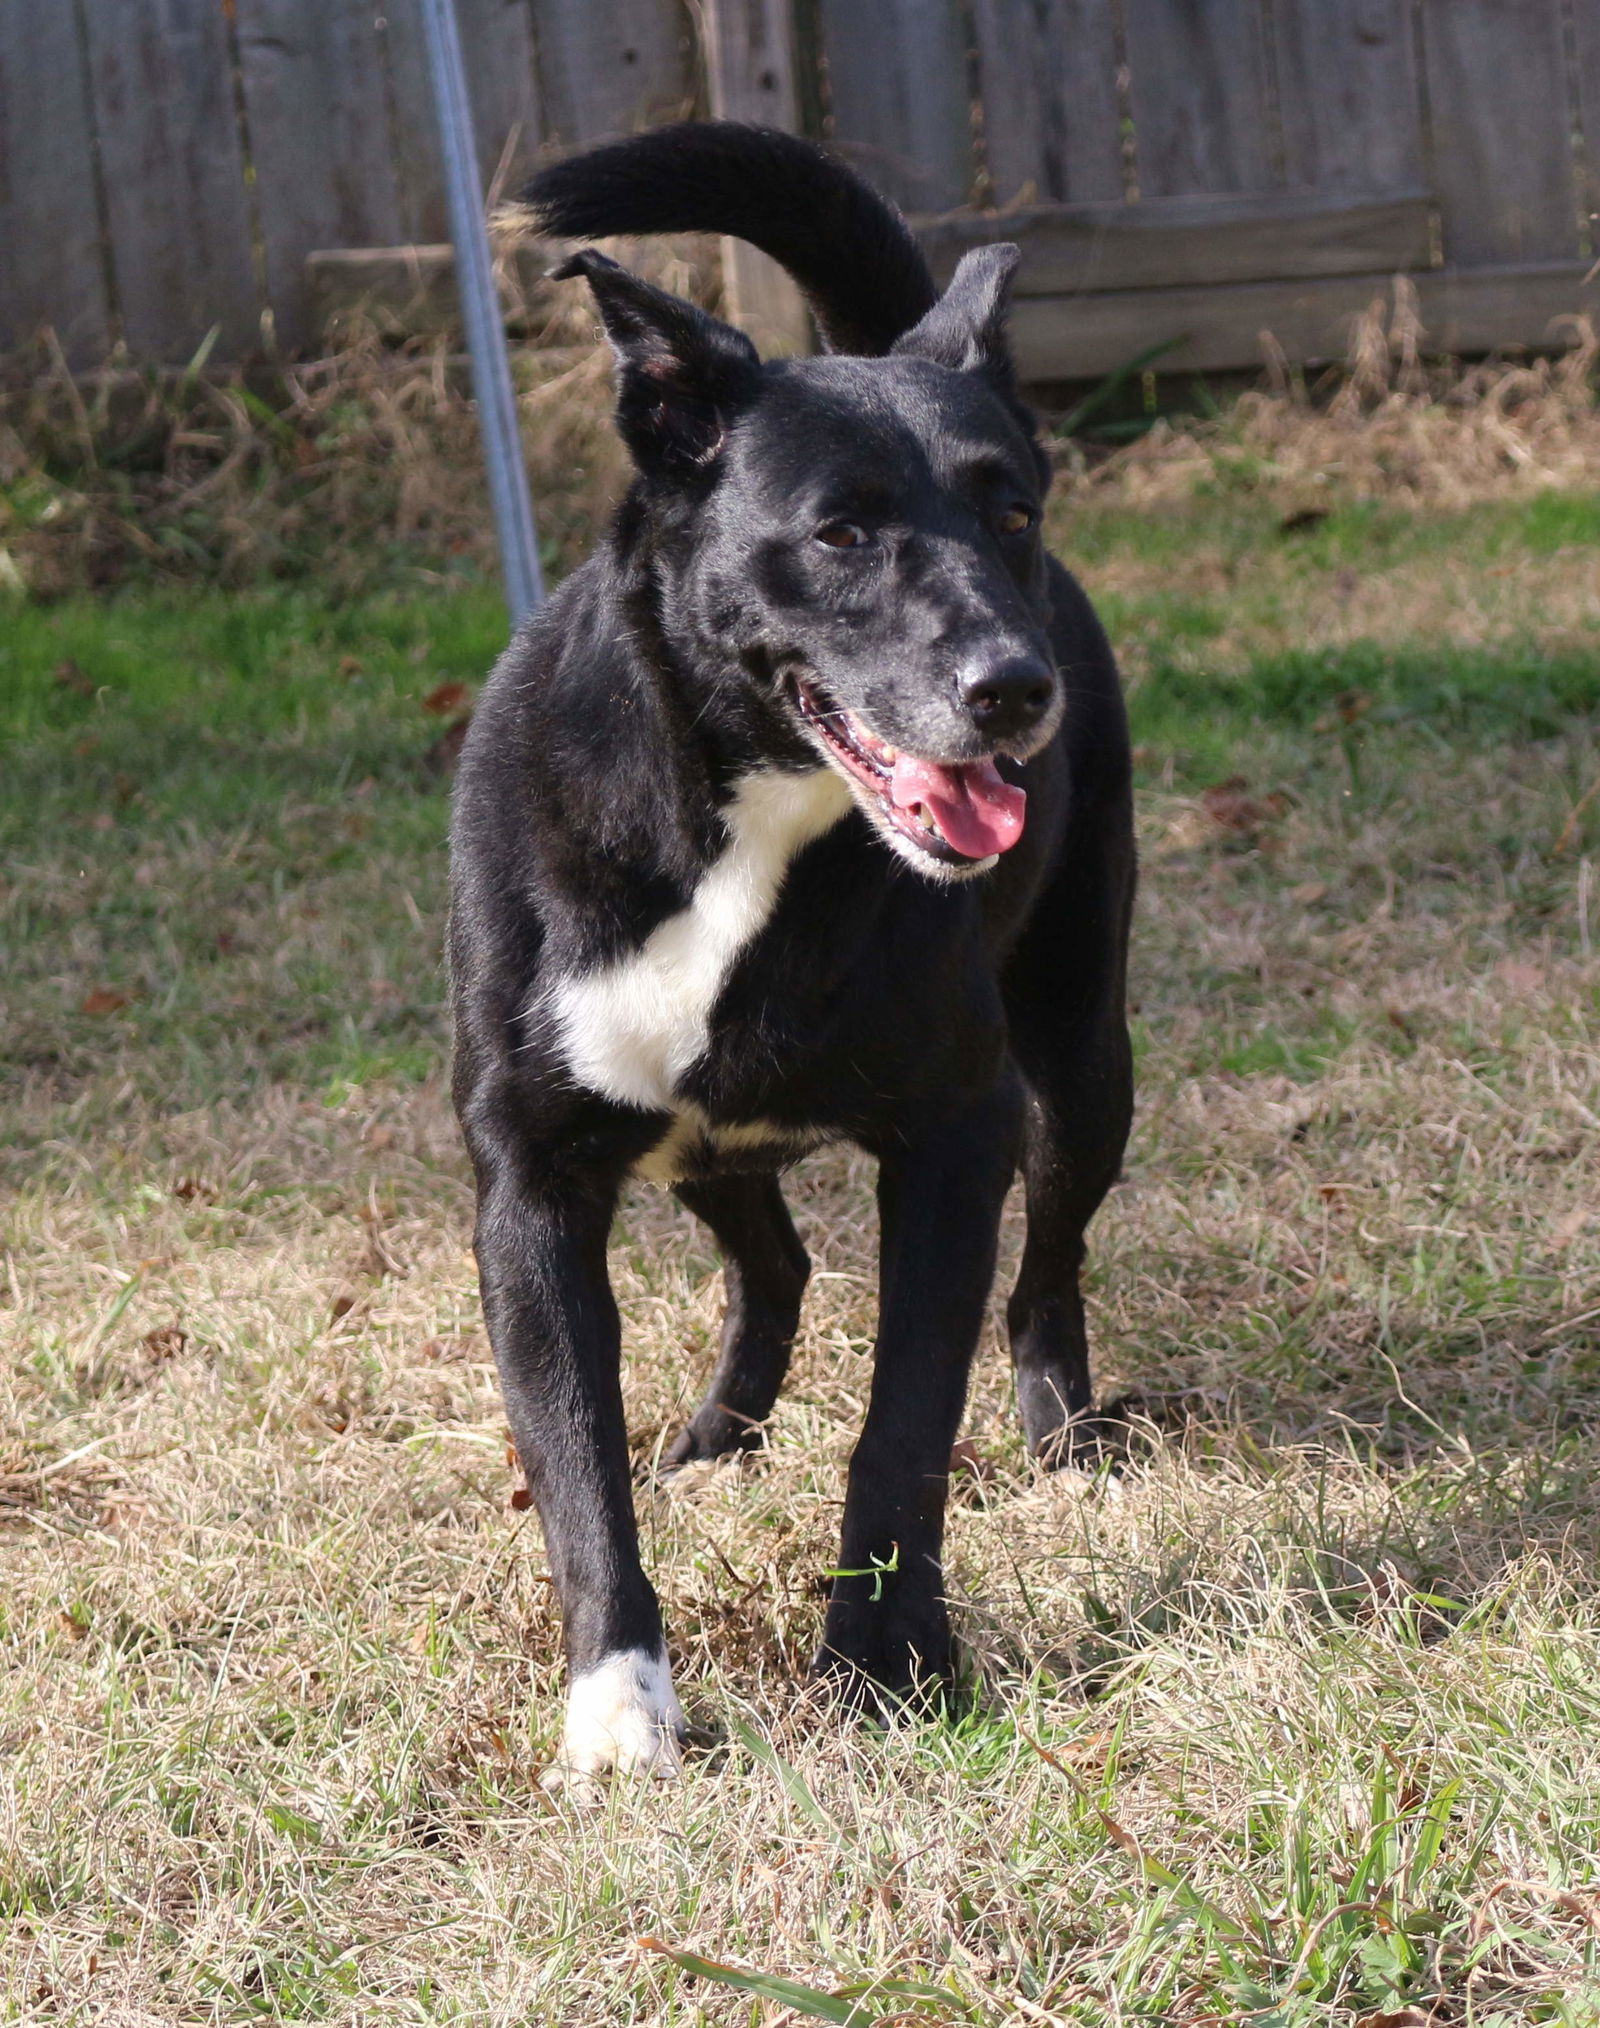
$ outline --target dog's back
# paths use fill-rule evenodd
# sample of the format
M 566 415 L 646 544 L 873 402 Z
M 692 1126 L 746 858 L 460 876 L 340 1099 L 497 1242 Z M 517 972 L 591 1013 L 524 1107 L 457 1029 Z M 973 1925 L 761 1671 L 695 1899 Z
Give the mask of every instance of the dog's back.
M 462 759 L 454 832 L 457 1097 L 479 1181 L 478 1248 L 489 1327 L 564 1607 L 572 1679 L 563 1763 L 576 1772 L 675 1764 L 678 1725 L 657 1608 L 636 1553 L 605 1238 L 628 1174 L 666 1181 L 714 1230 L 728 1263 L 729 1312 L 717 1374 L 668 1462 L 757 1445 L 788 1362 L 806 1266 L 776 1180 L 783 1165 L 824 1139 L 853 1139 L 881 1162 L 883 1306 L 871 1408 L 851 1475 L 843 1550 L 818 1666 L 863 1695 L 897 1692 L 950 1666 L 939 1570 L 944 1474 L 993 1267 L 1000 1205 L 1019 1158 L 1028 1183 L 1029 1241 L 1009 1314 L 1023 1420 L 1034 1451 L 1054 1460 L 1085 1439 L 1090 1386 L 1078 1280 L 1083 1230 L 1119 1165 L 1130 1103 L 1123 983 L 1132 862 L 1126 729 L 1110 651 L 1082 593 L 1038 539 L 1047 465 L 1014 385 L 1003 330 L 1014 248 L 973 254 L 941 297 L 903 220 L 841 164 L 797 138 L 710 124 L 668 129 L 555 166 L 529 192 L 544 227 L 569 237 L 686 229 L 741 234 L 783 262 L 803 286 L 833 356 L 763 365 L 741 334 L 586 252 L 566 267 L 588 278 L 618 359 L 618 416 L 638 477 L 609 537 L 515 641 L 487 688 Z

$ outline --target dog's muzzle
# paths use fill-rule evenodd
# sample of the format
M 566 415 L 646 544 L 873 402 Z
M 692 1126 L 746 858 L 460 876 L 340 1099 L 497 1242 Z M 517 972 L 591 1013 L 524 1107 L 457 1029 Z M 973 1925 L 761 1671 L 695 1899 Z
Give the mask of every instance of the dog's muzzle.
M 1023 834 L 1027 792 L 1003 779 L 992 756 L 969 762 L 937 762 L 906 754 L 871 732 L 856 715 L 832 704 L 816 684 L 797 678 L 793 687 L 801 714 L 840 765 L 875 796 L 889 822 L 921 850 L 949 865 L 983 863 L 1010 849 Z

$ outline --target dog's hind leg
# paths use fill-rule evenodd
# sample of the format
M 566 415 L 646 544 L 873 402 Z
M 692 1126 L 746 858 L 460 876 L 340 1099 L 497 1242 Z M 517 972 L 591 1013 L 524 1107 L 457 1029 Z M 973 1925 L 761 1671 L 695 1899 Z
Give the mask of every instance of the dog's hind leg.
M 1007 1315 L 1019 1409 L 1030 1454 L 1052 1465 L 1090 1458 L 1096 1449 L 1088 1339 L 1080 1284 L 1085 1230 L 1120 1171 L 1132 1114 L 1131 1052 L 1124 1008 L 1123 965 L 1116 924 L 1125 920 L 1126 900 L 1101 886 L 1081 860 L 1044 900 L 1017 950 L 1004 982 L 1013 1054 L 1029 1091 L 1023 1157 L 1028 1237 Z
M 788 1367 L 810 1265 L 775 1176 L 734 1176 L 676 1186 L 679 1199 L 711 1228 L 724 1257 L 726 1302 L 718 1363 L 704 1399 L 663 1456 L 665 1468 L 758 1447 Z
M 1090 1358 L 1080 1277 L 1085 1255 L 1085 1230 L 1118 1172 L 1126 1127 L 1114 1093 L 1126 1081 L 1115 1051 L 1103 1047 L 1072 1067 L 1079 1075 L 1061 1075 L 1062 1066 L 1033 1065 L 1023 1163 L 1026 1190 L 1027 1236 L 1020 1272 L 1007 1311 L 1018 1403 L 1030 1454 L 1047 1463 L 1064 1464 L 1093 1457 L 1098 1439 L 1093 1421 Z

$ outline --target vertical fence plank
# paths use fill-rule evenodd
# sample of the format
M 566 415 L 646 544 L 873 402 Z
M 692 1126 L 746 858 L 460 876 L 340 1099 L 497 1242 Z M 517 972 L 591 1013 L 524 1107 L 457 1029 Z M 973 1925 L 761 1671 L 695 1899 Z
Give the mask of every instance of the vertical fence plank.
M 541 117 L 536 79 L 532 13 L 529 0 L 455 0 L 481 171 L 486 191 L 506 158 L 505 195 L 512 195 L 534 166 L 541 137 Z
M 1003 206 L 1021 197 L 1032 202 L 1113 200 L 1124 195 L 1113 0 L 973 0 L 987 172 L 993 202 Z
M 800 104 L 793 0 L 703 0 L 711 112 L 715 117 L 747 121 L 791 132 L 799 127 Z M 796 356 L 812 350 L 810 322 L 800 291 L 780 266 L 747 242 L 727 236 L 721 241 L 725 315 L 750 335 L 761 351 Z
M 623 136 L 655 123 L 692 114 L 699 100 L 695 46 L 689 18 L 678 0 L 533 0 L 534 33 L 542 88 L 547 139 L 567 147 Z
M 1560 0 L 1421 0 L 1434 168 L 1446 263 L 1514 262 L 1571 256 L 1578 252 L 1577 205 L 1569 131 Z
M 427 66 L 420 10 L 413 0 L 383 0 L 383 12 L 376 17 L 389 125 L 404 240 L 411 243 L 440 243 L 449 239 L 436 118 Z
M 214 325 L 219 327 L 222 356 L 252 352 L 260 344 L 259 298 L 223 8 L 194 6 L 189 0 L 86 0 L 90 89 L 100 147 L 113 266 L 123 334 L 136 355 L 179 357 Z
M 1139 193 L 1145 197 L 1266 189 L 1282 182 L 1269 115 L 1262 24 L 1256 0 L 1123 0 Z
M 247 116 L 267 291 L 279 345 L 298 350 L 315 336 L 313 304 L 305 273 L 305 256 L 314 249 L 392 245 L 403 230 L 371 0 L 235 0 L 242 90 Z
M 861 172 L 908 211 L 942 211 L 970 202 L 974 180 L 970 97 L 963 12 L 958 0 L 821 0 L 819 26 L 827 63 L 832 112 L 831 139 Z
M 1425 177 L 1419 92 L 1409 0 L 1273 0 L 1273 25 L 1286 180 L 1290 186 L 1329 190 L 1421 189 Z
M 42 325 L 53 324 L 70 360 L 85 363 L 106 351 L 111 336 L 88 104 L 73 9 L 59 0 L 7 0 L 0 23 L 0 347 L 23 343 Z
M 542 133 L 529 0 L 456 0 L 479 165 L 486 195 L 512 132 L 517 138 L 505 183 L 509 195 L 532 164 Z M 448 239 L 437 121 L 417 0 L 384 0 L 379 39 L 404 240 L 433 244 Z
M 1578 112 L 1583 142 L 1580 192 L 1581 214 L 1587 226 L 1585 251 L 1592 257 L 1600 254 L 1600 0 L 1578 0 L 1574 19 Z

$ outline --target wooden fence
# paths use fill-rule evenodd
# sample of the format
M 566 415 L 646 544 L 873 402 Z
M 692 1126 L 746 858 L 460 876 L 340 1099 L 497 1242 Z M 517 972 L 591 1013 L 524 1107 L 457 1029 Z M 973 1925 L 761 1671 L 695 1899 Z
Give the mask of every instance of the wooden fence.
M 974 239 L 1018 237 L 1027 254 L 1016 326 L 1024 371 L 1034 380 L 1097 373 L 1164 343 L 1163 368 L 1257 364 L 1264 329 L 1294 358 L 1341 352 L 1350 320 L 1397 270 L 1414 275 L 1431 343 L 1464 353 L 1549 341 L 1553 318 L 1600 303 L 1595 237 L 1600 198 L 1600 0 L 458 0 L 486 179 L 512 180 L 547 154 L 685 114 L 726 111 L 823 133 L 915 216 L 941 267 Z M 436 243 L 444 231 L 435 136 L 415 0 L 4 0 L 0 8 L 0 347 L 51 326 L 74 361 L 92 362 L 120 337 L 138 357 L 185 361 L 215 328 L 218 358 L 304 350 L 318 342 L 313 252 Z

